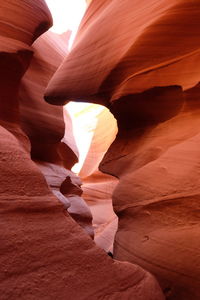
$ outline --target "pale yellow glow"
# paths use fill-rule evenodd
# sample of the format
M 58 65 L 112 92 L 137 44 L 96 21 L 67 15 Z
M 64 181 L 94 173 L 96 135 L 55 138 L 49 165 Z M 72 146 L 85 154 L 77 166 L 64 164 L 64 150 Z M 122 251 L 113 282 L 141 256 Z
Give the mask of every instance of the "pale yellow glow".
M 67 30 L 71 30 L 72 32 L 71 40 L 70 41 L 70 46 L 75 36 L 82 17 L 86 9 L 87 4 L 85 0 L 46 0 L 46 2 L 51 12 L 53 19 L 53 27 L 49 30 L 60 34 L 67 31 Z
M 98 120 L 98 116 L 101 111 L 105 109 L 105 107 L 101 106 L 102 105 L 83 103 L 79 103 L 69 102 L 65 107 L 66 111 L 67 110 L 71 117 L 73 126 L 73 132 L 76 143 L 79 150 L 79 162 L 72 167 L 72 171 L 78 174 L 80 171 L 84 163 L 86 157 L 90 148 L 92 139 L 95 131 Z

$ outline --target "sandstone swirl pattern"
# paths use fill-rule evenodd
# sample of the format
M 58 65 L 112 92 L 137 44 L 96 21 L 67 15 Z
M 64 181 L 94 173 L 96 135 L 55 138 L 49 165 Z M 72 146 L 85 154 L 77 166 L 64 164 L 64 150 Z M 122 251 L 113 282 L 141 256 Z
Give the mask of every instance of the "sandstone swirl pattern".
M 117 119 L 119 131 L 116 139 L 105 156 L 100 166 L 101 170 L 120 179 L 113 195 L 113 204 L 120 221 L 114 248 L 114 255 L 117 259 L 130 261 L 138 264 L 155 274 L 169 299 L 191 300 L 200 298 L 200 261 L 199 252 L 200 242 L 198 237 L 200 232 L 199 219 L 199 202 L 200 198 L 199 181 L 199 123 L 200 39 L 200 2 L 196 0 L 162 0 L 158 1 L 134 0 L 113 0 L 97 1 L 93 0 L 90 4 L 80 27 L 73 49 L 51 80 L 46 92 L 46 101 L 55 104 L 64 104 L 70 100 L 94 102 L 106 105 Z
M 60 110 L 55 109 L 55 117 L 48 105 L 39 104 L 42 91 L 56 66 L 56 62 L 61 62 L 62 51 L 51 49 L 52 41 L 48 33 L 37 45 L 31 46 L 35 39 L 50 27 L 52 23 L 50 12 L 42 0 L 33 1 L 29 0 L 0 0 L 0 7 L 0 134 L 0 212 L 1 216 L 0 221 L 0 296 L 1 300 L 54 299 L 67 299 L 71 300 L 92 299 L 118 299 L 157 300 L 163 299 L 159 286 L 152 275 L 138 266 L 128 263 L 114 261 L 95 245 L 92 240 L 69 215 L 66 210 L 70 203 L 61 204 L 49 188 L 53 186 L 56 196 L 60 195 L 57 190 L 64 166 L 61 159 L 63 154 L 69 153 L 69 147 L 64 149 L 59 156 L 57 151 L 64 128 Z M 66 178 L 65 172 L 65 181 L 59 187 L 63 195 L 70 190 L 73 195 L 78 189 L 78 180 L 73 179 L 76 185 Z M 39 146 L 43 145 L 46 150 L 44 141 L 48 143 L 50 153 L 45 156 Z M 49 62 L 45 61 L 41 47 L 50 55 Z M 21 79 L 30 65 L 30 68 L 22 84 Z M 37 54 L 33 60 L 36 66 L 30 64 L 34 52 Z M 50 120 L 55 120 L 55 129 L 51 124 Z M 51 56 L 53 52 L 55 59 L 54 64 Z M 37 164 L 32 159 L 40 160 Z M 44 176 L 47 172 L 47 182 Z M 67 167 L 71 163 L 70 157 Z M 43 175 L 38 166 L 43 170 Z M 39 52 L 37 47 L 40 43 Z
M 94 0 L 90 4 L 83 20 L 72 50 L 50 82 L 46 94 L 46 99 L 53 103 L 64 103 L 70 99 L 95 102 L 102 104 L 107 104 L 123 96 L 144 91 L 155 86 L 164 86 L 179 85 L 186 89 L 191 87 L 198 83 L 199 77 L 199 41 L 198 37 L 200 32 L 199 21 L 199 0 L 190 1 L 184 0 L 162 0 L 158 1 L 152 0 L 148 1 L 148 6 L 145 0 L 124 1 L 110 0 L 98 1 Z

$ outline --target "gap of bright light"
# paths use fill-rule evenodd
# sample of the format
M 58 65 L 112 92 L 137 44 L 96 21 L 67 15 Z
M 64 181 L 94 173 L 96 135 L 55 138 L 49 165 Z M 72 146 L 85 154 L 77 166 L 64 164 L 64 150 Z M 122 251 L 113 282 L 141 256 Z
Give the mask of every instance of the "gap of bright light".
M 71 30 L 72 32 L 71 38 L 69 43 L 70 47 L 72 43 L 76 34 L 78 27 L 86 9 L 87 4 L 85 0 L 46 0 L 46 2 L 51 12 L 53 19 L 53 27 L 49 30 L 60 34 L 67 31 L 67 30 Z
M 79 157 L 79 161 L 72 169 L 75 173 L 79 173 L 82 167 L 90 147 L 92 138 L 96 127 L 97 121 L 97 115 L 105 108 L 101 106 L 93 104 L 83 103 L 77 103 L 71 102 L 63 108 L 67 110 L 71 117 L 73 125 L 73 131 L 74 137 L 80 153 Z M 78 29 L 78 27 L 86 9 L 87 5 L 85 0 L 45 0 L 51 12 L 53 19 L 53 26 L 49 30 L 60 34 L 68 30 L 72 31 L 71 37 L 69 43 L 69 49 L 71 46 Z
M 72 120 L 73 128 L 73 133 L 77 146 L 79 150 L 79 162 L 74 165 L 72 169 L 72 171 L 78 174 L 80 171 L 83 165 L 86 158 L 91 145 L 91 142 L 97 125 L 98 119 L 98 115 L 99 115 L 101 111 L 105 109 L 105 107 L 101 106 L 102 105 L 83 103 L 77 103 L 71 102 L 66 105 L 64 109 L 66 109 L 70 115 L 70 116 Z

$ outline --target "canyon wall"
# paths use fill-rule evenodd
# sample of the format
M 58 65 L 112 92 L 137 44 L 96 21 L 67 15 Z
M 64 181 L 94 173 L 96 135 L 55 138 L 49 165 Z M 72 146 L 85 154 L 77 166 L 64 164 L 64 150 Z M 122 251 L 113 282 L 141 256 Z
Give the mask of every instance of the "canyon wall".
M 64 124 L 62 114 L 62 108 L 52 107 L 48 104 L 43 102 L 42 96 L 47 83 L 62 61 L 67 46 L 62 43 L 62 38 L 49 33 L 40 37 L 52 24 L 51 15 L 44 1 L 12 0 L 5 1 L 0 0 L 0 79 L 0 166 L 1 170 L 0 175 L 1 180 L 0 191 L 1 214 L 0 223 L 0 292 L 2 300 L 52 299 L 67 299 L 71 300 L 92 299 L 117 299 L 158 300 L 164 299 L 158 284 L 152 275 L 138 266 L 127 262 L 119 262 L 112 259 L 102 250 L 95 245 L 91 238 L 77 223 L 85 227 L 91 217 L 86 206 L 80 204 L 81 195 L 80 180 L 69 170 L 77 159 L 76 145 L 70 146 L 74 143 L 72 133 L 62 141 L 64 134 Z M 71 128 L 69 117 L 67 128 Z M 31 46 L 37 38 L 39 39 Z
M 72 117 L 74 135 L 80 152 L 80 162 L 73 168 L 79 175 L 83 183 L 82 187 L 83 191 L 83 199 L 85 200 L 91 211 L 93 219 L 92 221 L 94 230 L 94 242 L 107 252 L 113 252 L 113 246 L 114 236 L 116 232 L 118 222 L 116 214 L 113 212 L 112 199 L 112 193 L 118 182 L 117 178 L 101 172 L 98 169 L 99 164 L 109 147 L 116 137 L 117 131 L 117 123 L 115 119 L 108 109 L 101 105 L 85 103 L 83 104 L 73 102 L 65 106 L 65 107 Z
M 100 165 L 101 171 L 119 178 L 119 182 L 113 194 L 113 203 L 114 209 L 119 218 L 119 226 L 114 245 L 114 257 L 122 261 L 126 260 L 138 264 L 154 274 L 159 281 L 168 299 L 191 300 L 199 300 L 200 263 L 199 252 L 200 242 L 198 238 L 200 230 L 199 221 L 199 129 L 199 104 L 200 58 L 200 4 L 198 0 L 172 0 L 148 1 L 112 0 L 98 1 L 92 0 L 83 19 L 72 50 L 49 83 L 45 98 L 47 102 L 57 105 L 64 104 L 71 100 L 93 102 L 107 106 L 117 119 L 119 132 Z
M 49 80 L 61 63 L 68 52 L 67 45 L 70 34 L 66 35 L 59 35 L 52 32 L 47 32 L 40 37 L 33 45 L 34 56 L 28 70 L 24 76 L 20 85 L 19 96 L 20 123 L 23 130 L 29 138 L 31 143 L 31 157 L 37 164 L 46 179 L 48 184 L 56 196 L 62 202 L 67 206 L 68 211 L 85 230 L 93 237 L 92 220 L 92 216 L 90 211 L 81 197 L 82 192 L 81 187 L 81 181 L 70 171 L 72 166 L 78 161 L 78 152 L 73 135 L 71 120 L 69 115 L 65 115 L 65 122 L 63 116 L 63 107 L 54 107 L 43 100 L 44 92 Z M 63 138 L 65 131 L 65 123 L 67 124 L 67 137 Z

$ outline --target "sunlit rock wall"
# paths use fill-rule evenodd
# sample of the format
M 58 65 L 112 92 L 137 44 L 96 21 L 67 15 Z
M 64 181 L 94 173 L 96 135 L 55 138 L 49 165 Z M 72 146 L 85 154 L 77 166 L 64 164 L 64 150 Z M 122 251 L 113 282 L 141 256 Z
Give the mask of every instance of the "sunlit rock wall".
M 114 238 L 117 228 L 117 215 L 113 212 L 112 199 L 112 193 L 118 182 L 118 179 L 112 176 L 103 173 L 98 170 L 98 166 L 109 147 L 116 137 L 117 131 L 117 127 L 116 120 L 108 109 L 100 105 L 84 103 L 82 104 L 73 102 L 65 106 L 65 113 L 69 112 L 70 116 L 72 117 L 74 137 L 76 139 L 80 154 L 80 158 L 79 163 L 74 166 L 73 170 L 79 174 L 83 183 L 82 187 L 83 191 L 83 198 L 87 203 L 92 213 L 93 218 L 94 236 L 95 243 L 105 250 L 107 252 L 112 252 Z M 68 135 L 67 130 L 65 135 Z
M 119 226 L 115 241 L 114 258 L 137 263 L 156 275 L 168 299 L 198 300 L 200 296 L 199 280 L 200 260 L 198 252 L 200 245 L 198 237 L 200 232 L 199 219 L 199 123 L 199 99 L 200 63 L 200 1 L 172 0 L 150 1 L 124 0 L 97 1 L 93 0 L 89 6 L 80 28 L 72 50 L 50 82 L 46 92 L 46 101 L 55 104 L 63 104 L 71 100 L 93 102 L 106 105 L 117 119 L 119 131 L 116 139 L 109 149 L 100 166 L 100 170 L 118 177 L 120 181 L 113 194 L 113 206 L 119 218 Z
M 96 125 L 94 129 L 89 150 L 79 174 L 83 182 L 83 197 L 90 208 L 93 216 L 93 224 L 95 232 L 95 238 L 94 236 L 95 243 L 107 252 L 113 252 L 113 243 L 118 224 L 118 220 L 116 215 L 113 211 L 112 200 L 112 193 L 118 182 L 118 179 L 107 174 L 104 174 L 98 170 L 98 166 L 102 159 L 108 148 L 115 138 L 117 133 L 117 126 L 116 121 L 112 114 L 105 108 L 96 116 Z M 88 119 L 92 123 L 92 117 Z
M 192 87 L 199 82 L 199 38 L 199 1 L 174 0 L 148 1 L 148 7 L 145 0 L 139 1 L 132 1 L 128 0 L 122 1 L 113 0 L 111 1 L 92 1 L 83 19 L 72 50 L 59 70 L 53 77 L 46 92 L 46 100 L 53 103 L 63 103 L 72 99 L 89 101 L 107 105 L 126 95 L 141 92 L 156 86 L 163 86 L 180 85 L 184 90 Z M 66 79 L 66 74 L 71 74 Z
M 58 190 L 61 168 L 66 172 L 62 165 L 63 149 L 60 153 L 57 148 L 64 127 L 60 111 L 55 108 L 55 117 L 49 106 L 39 105 L 40 98 L 48 77 L 56 64 L 51 66 L 45 63 L 42 49 L 48 49 L 49 58 L 51 62 L 51 46 L 54 42 L 45 35 L 42 39 L 39 49 L 31 46 L 34 40 L 51 26 L 52 22 L 50 13 L 44 1 L 16 0 L 0 1 L 0 6 L 0 109 L 0 170 L 1 183 L 0 188 L 0 223 L 0 298 L 4 300 L 11 299 L 15 300 L 62 299 L 76 300 L 87 299 L 119 299 L 158 300 L 163 299 L 159 286 L 153 276 L 136 265 L 114 261 L 94 244 L 92 240 L 70 216 L 66 210 L 71 208 L 71 214 L 76 215 L 76 205 L 68 207 L 71 203 L 64 201 L 70 190 L 71 196 L 80 192 L 79 182 L 75 176 L 73 184 L 71 179 L 74 175 L 64 173 L 65 179 Z M 50 188 L 52 188 L 55 195 L 62 193 L 63 204 L 54 196 Z M 43 146 L 47 154 L 47 159 L 43 152 L 38 146 Z M 28 68 L 28 74 L 24 77 L 21 87 L 21 79 Z M 52 127 L 51 120 L 55 121 L 55 132 Z M 41 159 L 37 164 L 32 159 Z M 35 61 L 36 71 L 31 63 Z M 45 142 L 49 145 L 49 149 L 45 148 Z M 53 51 L 56 60 L 60 60 Z M 54 144 L 55 152 L 50 148 Z M 31 60 L 35 51 L 36 56 Z M 43 74 L 43 67 L 47 68 Z M 51 175 L 48 169 L 52 169 Z

